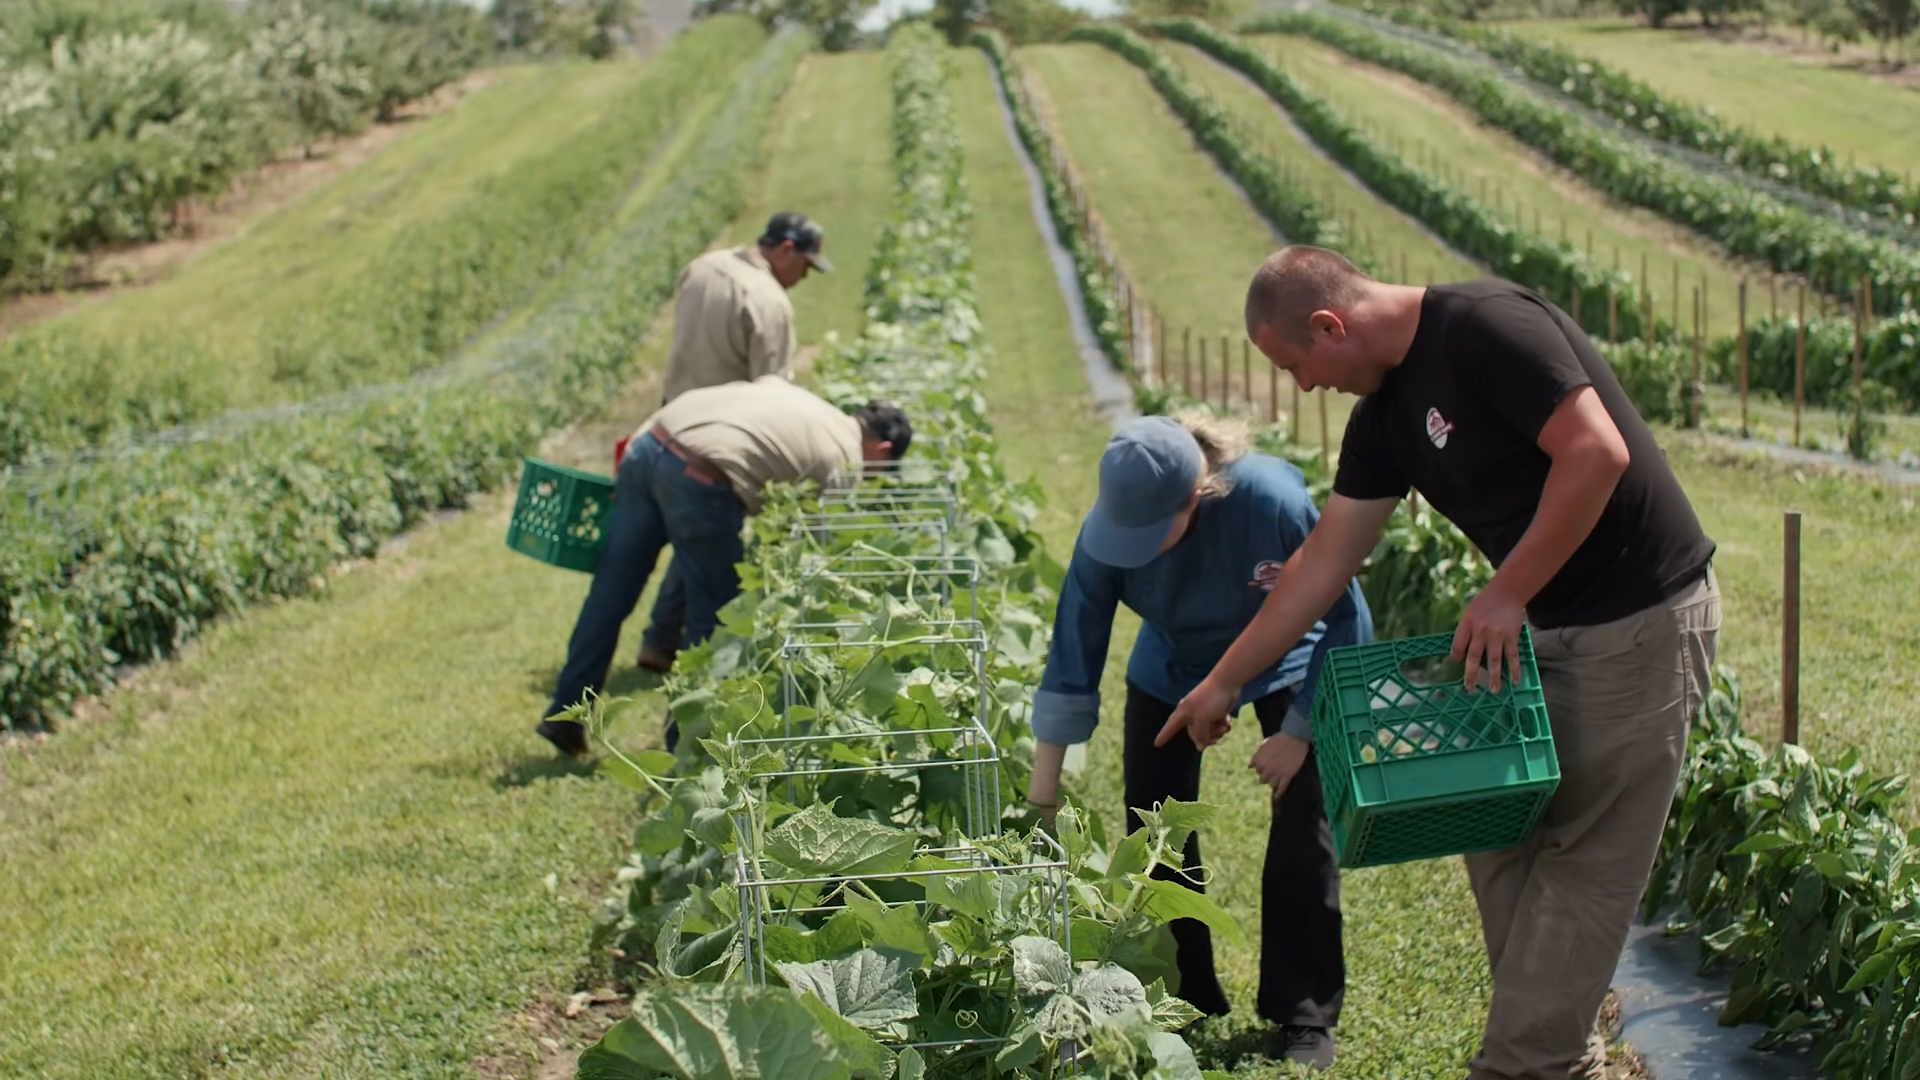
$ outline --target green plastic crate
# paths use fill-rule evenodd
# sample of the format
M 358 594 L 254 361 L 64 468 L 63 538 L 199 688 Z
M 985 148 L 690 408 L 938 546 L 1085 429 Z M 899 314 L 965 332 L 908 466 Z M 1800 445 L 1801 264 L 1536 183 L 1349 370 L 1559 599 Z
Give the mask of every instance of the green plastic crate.
M 614 491 L 613 480 L 602 476 L 526 457 L 520 487 L 506 538 L 509 548 L 557 567 L 593 573 L 605 544 Z
M 1440 634 L 1329 650 L 1319 682 L 1313 716 L 1314 745 L 1340 866 L 1356 868 L 1500 849 L 1519 843 L 1533 830 L 1559 782 L 1559 770 L 1530 636 L 1524 629 L 1519 648 L 1523 672 L 1520 683 L 1492 694 L 1482 685 L 1471 695 L 1462 683 L 1462 666 L 1447 659 L 1454 635 Z

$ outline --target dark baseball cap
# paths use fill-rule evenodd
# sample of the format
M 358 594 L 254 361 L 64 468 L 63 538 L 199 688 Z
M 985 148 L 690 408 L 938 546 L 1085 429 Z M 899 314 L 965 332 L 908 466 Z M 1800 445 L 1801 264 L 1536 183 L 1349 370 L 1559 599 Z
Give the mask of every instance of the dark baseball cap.
M 798 212 L 780 212 L 771 217 L 759 244 L 772 248 L 790 240 L 797 251 L 804 255 L 813 268 L 822 272 L 831 272 L 833 267 L 821 252 L 824 242 L 824 232 L 818 224 Z
M 1086 553 L 1099 562 L 1125 569 L 1139 568 L 1154 560 L 1206 471 L 1205 457 L 1196 439 L 1179 422 L 1161 415 L 1132 420 L 1115 431 L 1099 463 L 1099 491 L 1094 507 L 1084 521 L 1080 542 Z

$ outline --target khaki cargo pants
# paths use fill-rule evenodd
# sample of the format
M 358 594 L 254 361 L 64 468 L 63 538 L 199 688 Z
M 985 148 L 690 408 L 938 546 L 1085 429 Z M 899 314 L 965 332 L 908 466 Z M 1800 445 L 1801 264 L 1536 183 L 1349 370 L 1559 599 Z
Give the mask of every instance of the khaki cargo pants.
M 1686 751 L 1690 721 L 1709 690 L 1721 615 L 1717 586 L 1711 572 L 1667 601 L 1611 624 L 1535 632 L 1534 645 L 1563 779 L 1540 825 L 1524 845 L 1465 859 L 1483 923 L 1494 988 L 1483 1044 L 1471 1065 L 1471 1080 L 1559 1080 L 1586 1076 L 1588 1042 L 1646 884 Z

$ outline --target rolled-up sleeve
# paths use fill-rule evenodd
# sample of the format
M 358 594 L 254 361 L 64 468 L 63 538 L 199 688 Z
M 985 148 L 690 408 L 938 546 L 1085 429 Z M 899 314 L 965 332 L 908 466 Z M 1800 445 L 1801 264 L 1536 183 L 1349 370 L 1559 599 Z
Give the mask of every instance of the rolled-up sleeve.
M 1084 555 L 1076 547 L 1057 607 L 1053 633 L 1041 684 L 1034 696 L 1031 723 L 1035 740 L 1064 746 L 1087 742 L 1097 725 L 1100 702 L 1099 687 L 1107 655 L 1119 593 L 1118 571 Z

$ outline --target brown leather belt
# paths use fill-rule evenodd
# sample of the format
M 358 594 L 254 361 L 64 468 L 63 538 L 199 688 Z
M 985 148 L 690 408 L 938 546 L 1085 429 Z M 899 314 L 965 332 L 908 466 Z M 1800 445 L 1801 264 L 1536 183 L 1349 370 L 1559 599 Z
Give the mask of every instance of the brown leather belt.
M 648 432 L 662 447 L 685 464 L 687 475 L 696 481 L 730 489 L 731 484 L 726 475 L 709 461 L 680 444 L 662 425 L 657 424 Z

